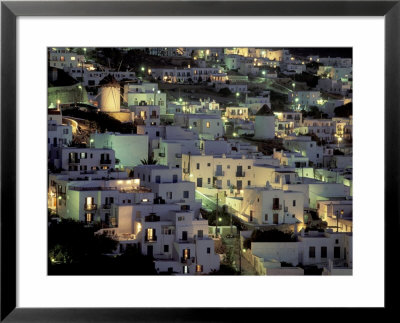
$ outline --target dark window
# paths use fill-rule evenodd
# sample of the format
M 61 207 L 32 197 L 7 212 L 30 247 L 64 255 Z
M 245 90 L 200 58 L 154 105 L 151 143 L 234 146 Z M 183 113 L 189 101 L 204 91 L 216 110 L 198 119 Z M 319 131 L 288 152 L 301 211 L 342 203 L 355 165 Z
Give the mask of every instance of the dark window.
M 198 162 L 196 165 L 196 169 L 200 169 L 200 164 Z
M 296 200 L 293 200 L 293 207 L 297 206 L 296 205 Z
M 322 246 L 321 249 L 321 258 L 327 258 L 327 248 L 326 246 Z
M 211 248 L 207 248 L 207 254 L 210 254 L 211 250 Z
M 309 247 L 309 258 L 315 258 L 315 247 Z
M 198 230 L 197 233 L 198 238 L 203 238 L 203 230 Z
M 334 258 L 340 258 L 340 247 L 334 247 Z
M 164 245 L 164 252 L 169 252 L 169 245 Z
M 183 191 L 183 198 L 189 198 L 189 191 Z

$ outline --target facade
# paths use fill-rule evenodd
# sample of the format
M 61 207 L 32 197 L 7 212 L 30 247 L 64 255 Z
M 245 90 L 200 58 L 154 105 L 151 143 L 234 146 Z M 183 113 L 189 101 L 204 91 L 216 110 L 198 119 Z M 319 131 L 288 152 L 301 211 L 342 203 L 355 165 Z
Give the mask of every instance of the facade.
M 289 191 L 285 191 L 268 187 L 249 187 L 244 189 L 243 198 L 234 197 L 225 199 L 228 206 L 235 210 L 235 215 L 246 223 L 252 224 L 258 226 L 265 226 L 287 224 L 291 224 L 303 222 L 304 210 L 304 196 L 302 192 Z
M 175 124 L 188 129 L 197 134 L 201 138 L 210 139 L 214 139 L 220 137 L 224 135 L 224 125 L 222 120 L 219 115 L 211 114 L 175 114 L 174 118 Z
M 149 155 L 148 145 L 149 141 L 149 135 L 129 134 L 124 134 L 108 132 L 106 133 L 97 133 L 91 134 L 91 144 L 94 148 L 98 149 L 105 148 L 112 149 L 115 153 L 115 158 L 119 160 L 118 168 L 131 167 L 135 166 L 140 164 L 142 159 L 147 159 Z M 135 152 L 134 154 L 131 152 Z
M 87 148 L 67 147 L 63 147 L 61 150 L 60 164 L 54 165 L 58 168 L 61 168 L 65 170 L 74 171 L 98 170 L 101 169 L 106 170 L 115 168 L 115 154 L 114 150 L 107 148 Z
M 59 49 L 51 48 L 53 49 L 49 49 L 49 66 L 57 68 L 62 69 L 66 67 L 76 67 L 80 66 L 84 63 L 85 59 L 84 55 L 79 55 L 67 49 L 68 48 Z

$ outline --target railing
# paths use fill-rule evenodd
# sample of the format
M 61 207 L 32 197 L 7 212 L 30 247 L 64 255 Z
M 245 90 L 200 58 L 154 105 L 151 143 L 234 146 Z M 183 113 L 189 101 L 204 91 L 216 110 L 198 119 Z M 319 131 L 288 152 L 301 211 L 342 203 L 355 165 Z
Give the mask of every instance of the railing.
M 145 239 L 145 242 L 156 242 L 157 240 L 157 236 L 153 235 L 155 236 L 152 236 L 152 238 L 148 238 L 146 235 Z
M 147 215 L 149 216 L 145 216 L 145 222 L 156 222 L 160 221 L 160 216 L 154 215 Z
M 282 205 L 280 204 L 278 205 L 273 205 L 272 209 L 275 210 L 282 210 Z
M 85 204 L 84 206 L 84 210 L 89 211 L 93 210 L 97 210 L 97 204 Z
M 160 151 L 159 156 L 160 157 L 165 157 L 165 153 L 161 153 Z
M 100 164 L 111 164 L 111 160 L 109 159 L 101 159 L 100 162 Z
M 219 172 L 215 172 L 215 176 L 217 177 L 226 175 L 225 174 L 225 172 L 223 171 L 217 171 Z
M 71 159 L 71 157 L 68 161 L 69 164 L 79 164 L 80 163 L 80 159 Z
M 241 171 L 243 172 L 236 172 L 236 177 L 245 177 L 245 172 Z
M 104 204 L 100 207 L 103 209 L 111 209 L 111 204 Z
M 191 257 L 185 258 L 187 257 L 181 257 L 181 263 L 187 264 L 189 262 L 194 263 L 195 261 L 195 257 Z

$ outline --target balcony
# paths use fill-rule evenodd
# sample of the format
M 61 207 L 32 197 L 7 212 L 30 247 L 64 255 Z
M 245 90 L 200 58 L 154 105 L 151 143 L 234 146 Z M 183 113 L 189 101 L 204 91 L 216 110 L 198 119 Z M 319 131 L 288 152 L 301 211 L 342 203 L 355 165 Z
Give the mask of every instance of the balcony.
M 245 177 L 245 172 L 236 172 L 236 177 Z
M 217 171 L 219 172 L 215 172 L 214 176 L 217 177 L 221 177 L 225 175 L 225 172 L 223 171 Z
M 69 164 L 79 164 L 80 163 L 80 159 L 73 159 L 69 158 L 68 161 Z
M 146 234 L 145 238 L 145 242 L 151 243 L 152 242 L 157 242 L 157 237 L 158 236 L 154 235 L 151 237 L 149 238 Z
M 101 159 L 100 162 L 100 164 L 107 165 L 111 164 L 111 160 L 109 159 Z
M 90 211 L 97 210 L 97 204 L 85 204 L 84 206 L 84 210 L 86 211 Z
M 111 209 L 111 204 L 103 204 L 101 207 L 102 210 L 107 210 Z
M 165 157 L 165 153 L 164 152 L 160 152 L 159 155 L 159 157 Z
M 191 257 L 187 258 L 185 257 L 181 257 L 181 263 L 191 265 L 193 263 L 195 263 L 195 257 Z
M 275 210 L 282 210 L 282 205 L 280 204 L 278 205 L 273 205 L 272 209 Z
M 158 216 L 155 214 L 150 214 L 146 216 L 145 217 L 145 222 L 159 222 L 160 220 L 160 216 Z

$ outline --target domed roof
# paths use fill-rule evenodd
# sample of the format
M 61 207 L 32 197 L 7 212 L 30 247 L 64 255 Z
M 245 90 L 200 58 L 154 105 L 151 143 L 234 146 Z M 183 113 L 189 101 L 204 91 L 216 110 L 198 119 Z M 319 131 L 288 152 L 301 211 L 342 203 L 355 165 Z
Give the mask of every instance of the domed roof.
M 274 115 L 270 107 L 266 104 L 264 104 L 257 112 L 255 115 L 256 116 L 272 116 Z

